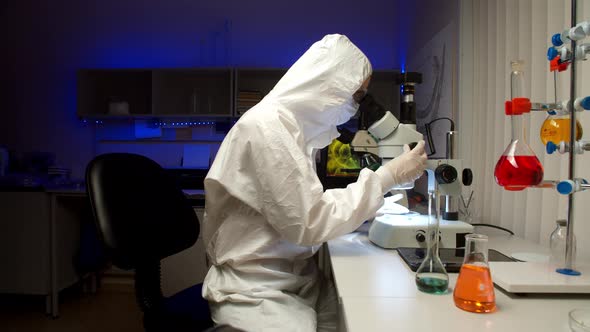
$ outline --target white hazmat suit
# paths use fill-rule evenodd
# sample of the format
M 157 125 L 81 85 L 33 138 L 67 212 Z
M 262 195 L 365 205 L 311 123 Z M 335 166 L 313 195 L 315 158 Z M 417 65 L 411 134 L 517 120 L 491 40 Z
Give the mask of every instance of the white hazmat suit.
M 348 121 L 359 108 L 352 96 L 370 75 L 372 70 L 369 59 L 343 35 L 328 35 L 313 45 L 287 72 L 268 95 L 257 105 L 245 113 L 227 134 L 205 180 L 206 206 L 202 230 L 208 257 L 211 266 L 204 282 L 203 295 L 210 303 L 213 320 L 219 324 L 228 324 L 246 331 L 315 331 L 322 326 L 322 309 L 318 309 L 318 299 L 322 286 L 313 256 L 323 242 L 354 231 L 366 220 L 372 218 L 384 202 L 383 195 L 394 183 L 416 179 L 424 170 L 420 152 L 409 151 L 405 164 L 412 165 L 396 173 L 396 167 L 381 167 L 377 173 L 367 169 L 361 171 L 357 181 L 342 189 L 324 190 L 315 170 L 312 152 L 329 144 L 338 134 L 336 126 Z M 396 174 L 402 174 L 402 179 L 396 178 Z

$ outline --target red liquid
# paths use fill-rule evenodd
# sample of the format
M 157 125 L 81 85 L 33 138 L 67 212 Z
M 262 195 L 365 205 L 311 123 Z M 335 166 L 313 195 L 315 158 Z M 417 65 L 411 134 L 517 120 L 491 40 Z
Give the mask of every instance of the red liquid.
M 469 312 L 486 313 L 492 312 L 496 310 L 494 288 L 489 268 L 486 266 L 482 266 L 467 264 L 461 266 L 460 273 L 455 288 L 453 296 L 455 304 L 458 307 Z
M 502 155 L 496 165 L 494 174 L 496 182 L 507 190 L 517 191 L 522 190 L 529 186 L 537 185 L 543 180 L 543 167 L 535 155 L 525 156 L 510 156 Z

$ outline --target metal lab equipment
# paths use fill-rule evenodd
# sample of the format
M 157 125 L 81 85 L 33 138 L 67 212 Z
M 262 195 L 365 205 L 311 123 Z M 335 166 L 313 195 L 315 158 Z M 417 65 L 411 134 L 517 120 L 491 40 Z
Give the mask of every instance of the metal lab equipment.
M 473 226 L 459 219 L 458 212 L 458 201 L 460 197 L 463 185 L 467 186 L 471 185 L 472 175 L 470 169 L 463 169 L 460 177 L 458 170 L 462 170 L 462 162 L 454 154 L 453 143 L 457 132 L 450 132 L 447 136 L 447 159 L 433 159 L 427 161 L 428 191 L 438 193 L 446 199 L 443 214 L 439 222 L 440 236 L 441 236 L 439 246 L 443 248 L 454 248 L 462 246 L 462 239 L 464 235 L 473 232 Z M 426 247 L 426 235 L 428 224 L 428 216 L 415 213 L 398 215 L 385 214 L 375 218 L 369 230 L 369 240 L 379 246 L 385 248 L 414 247 Z

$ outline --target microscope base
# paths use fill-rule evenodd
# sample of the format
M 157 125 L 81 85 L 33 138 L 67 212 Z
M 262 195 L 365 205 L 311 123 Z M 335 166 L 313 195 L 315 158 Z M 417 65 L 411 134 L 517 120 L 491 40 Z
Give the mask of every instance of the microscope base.
M 369 237 L 370 241 L 380 247 L 388 249 L 392 249 L 400 247 L 421 247 L 426 248 L 427 244 L 425 239 L 428 226 L 428 215 L 423 215 L 413 212 L 405 214 L 387 214 L 376 217 L 372 223 L 369 230 Z M 462 221 L 455 221 L 442 219 L 439 226 L 439 230 L 441 237 L 439 243 L 440 248 L 449 248 L 464 247 L 464 234 L 473 233 L 473 226 Z

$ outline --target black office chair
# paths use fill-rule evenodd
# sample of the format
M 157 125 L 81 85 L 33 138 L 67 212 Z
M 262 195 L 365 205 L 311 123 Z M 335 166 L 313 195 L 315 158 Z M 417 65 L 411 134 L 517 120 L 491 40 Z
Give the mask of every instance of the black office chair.
M 160 260 L 189 248 L 196 242 L 200 231 L 198 218 L 182 191 L 157 163 L 143 156 L 125 153 L 112 153 L 98 156 L 89 163 L 86 172 L 87 191 L 102 240 L 113 264 L 122 269 L 135 271 L 135 291 L 138 304 L 144 315 L 143 322 L 146 331 L 201 331 L 213 326 L 207 301 L 201 297 L 201 283 L 167 298 L 162 295 L 160 273 Z

